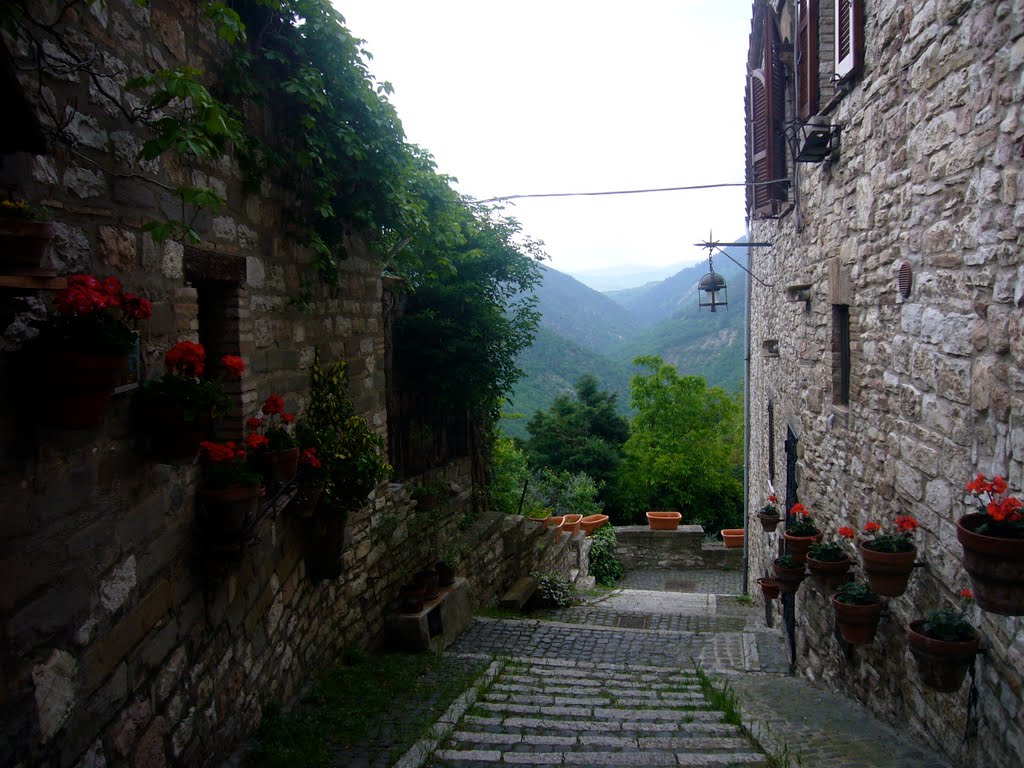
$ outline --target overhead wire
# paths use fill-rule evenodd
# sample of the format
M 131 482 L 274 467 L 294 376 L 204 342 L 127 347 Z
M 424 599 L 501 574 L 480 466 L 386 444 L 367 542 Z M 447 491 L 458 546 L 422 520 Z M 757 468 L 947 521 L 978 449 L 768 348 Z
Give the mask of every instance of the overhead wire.
M 788 183 L 791 179 L 784 178 L 774 180 L 754 182 L 720 183 L 671 187 L 652 188 L 608 191 L 574 192 L 515 194 L 495 197 L 472 201 L 479 204 L 502 202 L 521 199 L 580 197 L 623 195 L 685 191 L 732 187 L 753 187 L 781 183 Z

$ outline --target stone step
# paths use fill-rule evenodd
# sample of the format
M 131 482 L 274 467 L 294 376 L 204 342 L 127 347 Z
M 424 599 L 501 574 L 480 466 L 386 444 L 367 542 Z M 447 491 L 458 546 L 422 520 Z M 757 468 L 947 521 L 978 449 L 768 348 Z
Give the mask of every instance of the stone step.
M 502 609 L 518 610 L 522 610 L 536 590 L 538 586 L 538 580 L 530 576 L 523 576 L 516 581 L 500 600 L 499 605 Z
M 619 691 L 648 691 L 673 691 L 686 692 L 703 690 L 694 677 L 684 682 L 671 683 L 667 682 L 636 682 L 628 680 L 600 680 L 583 677 L 571 677 L 542 670 L 539 675 L 520 674 L 516 673 L 503 675 L 501 680 L 509 683 L 546 688 L 551 687 L 569 687 L 575 689 L 608 689 L 612 687 Z
M 486 749 L 488 745 L 502 745 L 525 744 L 537 746 L 556 746 L 571 751 L 593 750 L 597 747 L 646 750 L 731 752 L 749 750 L 751 743 L 748 738 L 707 736 L 702 737 L 658 736 L 617 736 L 597 735 L 591 732 L 583 732 L 571 735 L 501 733 L 470 731 L 456 731 L 450 735 L 452 748 L 469 749 Z
M 528 733 L 544 731 L 615 733 L 627 734 L 637 738 L 649 734 L 672 735 L 686 738 L 713 735 L 727 737 L 738 736 L 741 732 L 738 726 L 719 721 L 693 719 L 689 722 L 658 721 L 654 722 L 633 721 L 620 723 L 580 719 L 556 720 L 534 717 L 516 716 L 504 717 L 471 715 L 463 718 L 462 727 L 468 730 L 486 729 L 493 733 L 498 727 Z
M 675 694 L 664 696 L 642 696 L 588 695 L 555 694 L 547 693 L 492 689 L 484 699 L 485 701 L 542 706 L 595 706 L 685 708 L 701 707 L 706 705 L 706 701 L 702 695 L 698 694 L 685 695 Z
M 567 718 L 656 722 L 681 720 L 686 721 L 700 720 L 721 721 L 722 713 L 717 711 L 704 709 L 667 709 L 663 708 L 651 709 L 635 708 L 629 709 L 620 707 L 583 705 L 569 706 L 540 706 L 524 704 L 493 702 L 484 700 L 476 703 L 476 708 L 492 713 L 505 713 L 527 715 L 531 714 Z
M 436 766 L 497 763 L 514 764 L 525 767 L 558 765 L 637 766 L 686 766 L 690 768 L 710 768 L 714 766 L 767 766 L 765 755 L 750 751 L 726 753 L 677 753 L 662 751 L 608 752 L 596 751 L 574 752 L 510 752 L 499 750 L 458 750 L 445 749 L 435 752 Z

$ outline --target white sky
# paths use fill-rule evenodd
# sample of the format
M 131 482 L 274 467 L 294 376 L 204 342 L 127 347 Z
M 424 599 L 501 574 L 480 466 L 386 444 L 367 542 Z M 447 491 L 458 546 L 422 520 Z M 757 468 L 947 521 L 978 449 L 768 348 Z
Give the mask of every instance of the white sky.
M 751 0 L 588 0 L 521 0 L 501 3 L 483 0 L 334 0 L 353 34 L 365 40 L 375 78 L 393 83 L 395 105 L 410 140 L 433 153 L 440 171 L 459 178 L 459 191 L 480 199 L 510 194 L 628 189 L 744 181 L 743 95 Z M 704 252 L 692 246 L 713 231 L 717 240 L 732 240 L 744 232 L 743 189 L 737 188 L 594 198 L 523 200 L 508 209 L 529 234 L 545 242 L 551 266 L 567 273 L 608 267 L 697 262 Z

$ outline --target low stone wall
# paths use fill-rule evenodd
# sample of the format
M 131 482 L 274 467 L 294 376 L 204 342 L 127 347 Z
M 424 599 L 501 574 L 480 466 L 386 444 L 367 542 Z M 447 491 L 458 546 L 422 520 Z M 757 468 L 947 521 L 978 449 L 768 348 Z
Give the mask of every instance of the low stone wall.
M 615 528 L 617 540 L 616 556 L 627 570 L 645 569 L 714 570 L 726 568 L 737 569 L 743 566 L 743 549 L 725 549 L 721 543 L 704 543 L 705 531 L 700 525 L 681 525 L 678 529 L 670 531 L 655 531 L 646 526 L 624 526 Z
M 580 534 L 574 536 L 562 535 L 556 542 L 554 529 L 545 531 L 541 526 L 520 516 L 505 516 L 495 512 L 486 514 L 465 533 L 471 550 L 465 561 L 465 569 L 473 584 L 472 600 L 475 607 L 491 605 L 517 579 L 532 572 L 557 573 L 575 583 L 587 578 L 589 569 L 589 556 L 592 540 Z

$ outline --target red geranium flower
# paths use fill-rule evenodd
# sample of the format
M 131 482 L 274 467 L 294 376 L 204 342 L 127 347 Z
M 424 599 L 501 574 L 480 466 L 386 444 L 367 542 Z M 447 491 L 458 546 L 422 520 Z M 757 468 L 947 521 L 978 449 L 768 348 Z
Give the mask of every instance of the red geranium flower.
M 864 528 L 864 532 L 868 534 L 876 533 L 881 530 L 882 526 L 878 523 L 873 521 L 869 521 Z
M 914 531 L 919 527 L 919 523 L 914 517 L 907 515 L 895 517 L 895 527 L 901 532 L 908 533 Z
M 228 379 L 240 379 L 245 370 L 246 366 L 241 357 L 230 355 L 224 355 L 221 359 L 221 364 L 226 370 Z
M 855 535 L 855 532 L 853 528 L 848 526 L 844 526 L 839 528 L 837 532 L 839 535 L 849 539 L 853 539 Z
M 235 443 L 230 441 L 222 444 L 209 441 L 201 441 L 200 448 L 203 458 L 213 463 L 221 463 L 230 462 L 236 459 L 236 457 L 245 458 L 245 451 L 239 451 Z
M 245 440 L 246 446 L 251 450 L 259 450 L 264 448 L 269 444 L 269 440 L 264 435 L 254 432 L 247 434 Z
M 767 497 L 767 501 L 773 504 L 777 503 L 778 499 L 777 495 L 773 494 L 772 494 Z
M 806 517 L 810 514 L 802 503 L 795 503 L 790 509 L 790 514 L 797 515 Z
M 289 424 L 295 422 L 296 418 L 295 414 L 289 413 L 281 413 L 281 419 L 283 423 Z
M 964 588 L 959 593 L 961 597 L 969 600 L 974 598 L 973 592 L 968 588 Z
M 246 428 L 250 430 L 258 430 L 263 427 L 264 423 L 264 419 L 257 417 L 249 417 L 246 422 Z
M 262 412 L 267 415 L 282 414 L 284 410 L 284 401 L 280 394 L 271 394 L 267 399 L 263 405 Z
M 322 463 L 316 454 L 317 452 L 315 447 L 305 448 L 300 457 L 300 463 L 313 469 L 321 469 Z
M 165 365 L 167 369 L 179 375 L 187 377 L 198 377 L 202 375 L 205 367 L 206 352 L 202 345 L 191 341 L 179 341 L 165 354 Z

